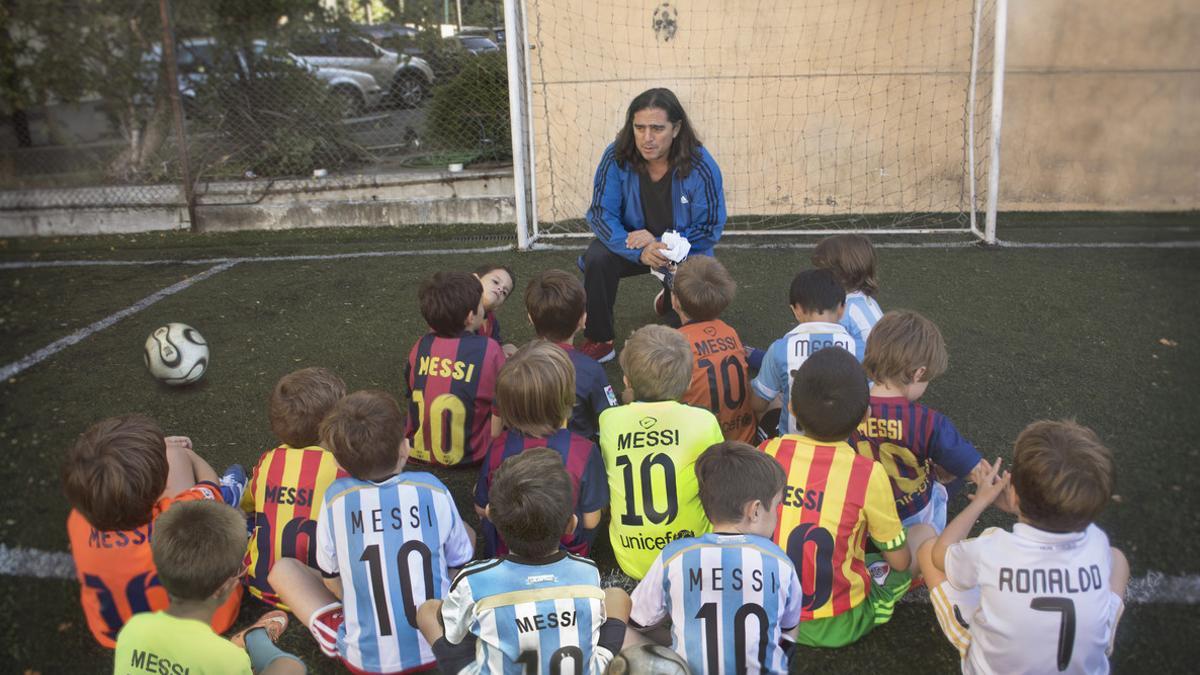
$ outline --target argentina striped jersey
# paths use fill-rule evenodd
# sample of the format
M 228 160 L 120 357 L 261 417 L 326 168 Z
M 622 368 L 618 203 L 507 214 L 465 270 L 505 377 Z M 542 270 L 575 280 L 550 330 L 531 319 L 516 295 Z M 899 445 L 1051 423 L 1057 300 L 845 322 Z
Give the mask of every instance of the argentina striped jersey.
M 345 619 L 338 632 L 337 646 L 340 656 L 353 667 L 370 672 L 397 672 L 433 663 L 433 652 L 416 628 L 416 610 L 425 600 L 443 597 L 449 585 L 448 567 L 463 566 L 473 556 L 473 544 L 447 488 L 431 473 L 402 473 L 377 483 L 349 477 L 338 479 L 329 488 L 317 523 L 318 565 L 326 577 L 341 576 Z
M 561 551 L 552 556 L 535 562 L 512 555 L 474 563 L 464 568 L 455 580 L 443 603 L 442 612 L 446 641 L 458 645 L 471 634 L 477 638 L 475 664 L 460 672 L 473 674 L 582 673 L 587 675 L 602 674 L 621 644 L 602 644 L 600 630 L 606 619 L 604 597 L 597 568 L 592 561 Z
M 670 617 L 673 650 L 688 661 L 692 674 L 715 675 L 722 673 L 785 673 L 788 661 L 780 642 L 783 633 L 799 625 L 803 593 L 797 573 L 784 551 L 770 540 L 753 534 L 727 534 L 709 533 L 700 537 L 677 540 L 667 546 L 634 591 L 631 620 L 642 626 L 652 626 Z
M 846 293 L 844 314 L 839 322 L 856 342 L 856 348 L 855 355 L 860 362 L 864 360 L 866 344 L 870 333 L 874 326 L 882 317 L 883 312 L 876 300 L 860 291 L 854 291 Z
M 777 396 L 781 397 L 782 405 L 778 429 L 779 435 L 800 432 L 790 409 L 790 398 L 793 381 L 793 374 L 807 359 L 810 355 L 821 349 L 829 347 L 840 347 L 853 354 L 858 354 L 858 346 L 845 328 L 838 324 L 823 322 L 806 322 L 798 325 L 783 337 L 773 342 L 767 351 L 758 375 L 752 382 L 752 387 L 756 395 L 768 401 L 772 400 Z

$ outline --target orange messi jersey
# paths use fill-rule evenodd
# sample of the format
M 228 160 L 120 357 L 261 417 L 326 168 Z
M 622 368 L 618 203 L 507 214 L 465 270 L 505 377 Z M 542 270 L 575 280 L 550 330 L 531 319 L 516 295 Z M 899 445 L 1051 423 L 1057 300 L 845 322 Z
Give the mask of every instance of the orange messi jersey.
M 102 531 L 92 527 L 80 513 L 73 509 L 69 515 L 67 525 L 69 540 L 81 589 L 81 602 L 89 627 L 97 641 L 105 647 L 114 648 L 117 635 L 131 616 L 138 613 L 165 609 L 169 604 L 168 597 L 157 576 L 150 545 L 154 520 L 176 502 L 209 499 L 221 501 L 220 489 L 213 483 L 203 482 L 173 497 L 159 499 L 153 510 L 151 522 L 139 528 L 123 531 Z M 239 586 L 214 616 L 211 625 L 215 632 L 222 633 L 231 627 L 238 613 L 242 594 Z
M 253 515 L 253 533 L 247 548 L 247 573 L 244 580 L 251 594 L 268 603 L 286 609 L 266 580 L 271 568 L 280 557 L 294 558 L 316 569 L 316 518 L 322 504 L 325 491 L 336 478 L 349 475 L 337 465 L 334 455 L 317 446 L 298 448 L 283 445 L 263 454 L 254 470 L 252 479 L 243 497 L 243 509 Z
M 779 519 L 774 541 L 787 552 L 799 574 L 804 594 L 801 620 L 820 619 L 839 615 L 859 605 L 866 598 L 871 581 L 864 562 L 865 538 L 868 534 L 881 550 L 893 550 L 905 545 L 905 532 L 898 517 L 889 479 L 882 465 L 860 455 L 845 442 L 825 443 L 803 436 L 790 434 L 764 442 L 760 448 L 779 462 L 787 473 Z
M 736 331 L 720 319 L 689 323 L 679 329 L 688 341 L 693 353 L 693 368 L 691 382 L 680 402 L 710 410 L 718 418 L 724 438 L 753 444 L 755 440 L 756 422 L 750 399 L 750 378 L 743 345 Z

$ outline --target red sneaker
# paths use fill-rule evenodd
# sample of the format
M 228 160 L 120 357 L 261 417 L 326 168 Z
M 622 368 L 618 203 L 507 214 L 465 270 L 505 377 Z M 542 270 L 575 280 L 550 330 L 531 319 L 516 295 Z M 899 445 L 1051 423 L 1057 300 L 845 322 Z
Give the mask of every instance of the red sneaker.
M 656 316 L 665 316 L 671 308 L 666 301 L 665 290 L 660 290 L 654 299 L 653 305 Z
M 599 363 L 605 363 L 612 360 L 616 355 L 613 341 L 601 342 L 595 342 L 585 338 L 577 349 L 582 353 L 594 359 Z

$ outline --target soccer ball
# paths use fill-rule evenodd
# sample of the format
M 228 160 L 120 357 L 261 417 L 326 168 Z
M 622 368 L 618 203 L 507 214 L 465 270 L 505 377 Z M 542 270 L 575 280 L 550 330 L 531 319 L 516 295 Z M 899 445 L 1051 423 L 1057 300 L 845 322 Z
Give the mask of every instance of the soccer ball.
M 199 332 L 190 326 L 182 323 L 170 323 L 154 330 L 145 342 L 144 357 L 147 368 L 154 377 L 167 384 L 175 386 L 190 384 L 200 380 L 206 372 L 209 356 L 209 350 L 206 342 Z
M 690 671 L 687 662 L 669 648 L 655 644 L 643 644 L 624 649 L 614 657 L 606 670 L 606 675 L 689 675 Z

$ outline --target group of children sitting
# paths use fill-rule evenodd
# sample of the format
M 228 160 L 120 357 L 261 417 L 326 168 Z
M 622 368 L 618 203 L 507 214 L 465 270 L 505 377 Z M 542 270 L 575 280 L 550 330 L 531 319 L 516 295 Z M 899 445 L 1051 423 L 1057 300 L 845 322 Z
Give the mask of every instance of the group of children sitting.
M 601 366 L 571 346 L 585 319 L 585 291 L 575 275 L 547 269 L 527 284 L 523 300 L 538 339 L 518 349 L 503 343 L 495 313 L 515 286 L 507 267 L 435 274 L 418 289 L 420 310 L 430 329 L 412 348 L 405 369 L 407 415 L 386 391 L 353 391 L 326 368 L 305 368 L 282 377 L 270 395 L 269 418 L 280 445 L 262 455 L 242 493 L 236 470 L 220 478 L 183 437 L 165 437 L 153 420 L 137 415 L 103 420 L 86 431 L 68 453 L 62 477 L 72 508 L 68 528 L 89 626 L 99 643 L 115 649 L 118 672 L 303 672 L 304 665 L 274 645 L 292 613 L 306 625 L 323 652 L 355 672 L 603 672 L 624 647 L 655 642 L 667 645 L 696 673 L 784 672 L 792 644 L 834 648 L 850 644 L 890 619 L 896 602 L 915 584 L 928 586 L 937 622 L 972 672 L 1105 672 L 1130 570 L 1093 522 L 1113 493 L 1113 459 L 1092 431 L 1068 421 L 1035 421 L 1016 438 L 1011 472 L 983 458 L 946 417 L 918 402 L 929 383 L 947 369 L 947 351 L 938 327 L 915 311 L 879 311 L 874 252 L 865 236 L 841 235 L 824 240 L 790 286 L 789 306 L 798 324 L 763 353 L 747 348 L 721 317 L 737 286 L 717 259 L 695 256 L 678 265 L 671 296 L 683 328 L 649 325 L 634 331 L 619 354 L 624 387 L 620 403 Z M 431 473 L 404 469 L 410 461 L 429 466 L 480 465 L 474 496 L 482 537 L 463 520 L 447 487 Z M 588 557 L 607 509 L 607 542 L 636 589 L 602 588 L 600 571 Z M 244 589 L 273 610 L 229 641 L 219 637 L 237 616 Z M 972 526 L 990 504 L 1018 516 L 1011 532 L 994 528 L 968 540 Z M 966 480 L 976 485 L 974 499 L 947 525 L 947 500 Z

